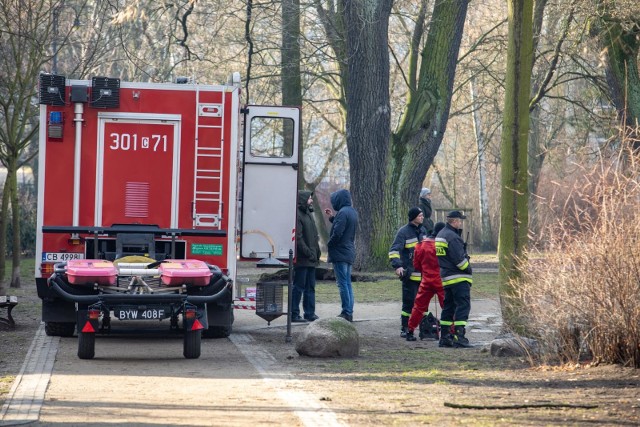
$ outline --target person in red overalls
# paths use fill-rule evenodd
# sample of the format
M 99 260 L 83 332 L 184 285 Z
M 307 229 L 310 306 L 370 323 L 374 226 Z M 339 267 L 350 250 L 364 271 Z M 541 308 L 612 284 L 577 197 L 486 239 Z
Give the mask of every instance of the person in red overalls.
M 431 235 L 417 244 L 414 252 L 413 263 L 415 271 L 421 274 L 421 279 L 419 287 L 408 323 L 408 332 L 406 336 L 406 341 L 417 341 L 413 331 L 418 327 L 423 317 L 428 314 L 428 306 L 433 296 L 437 295 L 440 306 L 442 309 L 444 298 L 444 291 L 440 275 L 438 260 L 436 255 L 435 246 L 435 237 L 445 226 L 444 222 L 439 222 L 434 225 L 434 229 Z

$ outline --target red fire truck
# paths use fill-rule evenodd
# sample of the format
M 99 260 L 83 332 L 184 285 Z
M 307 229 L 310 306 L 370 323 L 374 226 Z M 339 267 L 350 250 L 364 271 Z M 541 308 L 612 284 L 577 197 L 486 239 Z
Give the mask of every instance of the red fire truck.
M 288 259 L 294 247 L 299 127 L 299 108 L 240 105 L 240 74 L 234 73 L 225 85 L 134 83 L 106 77 L 94 77 L 90 80 L 70 80 L 58 75 L 42 74 L 39 81 L 40 118 L 36 262 L 35 275 L 47 335 L 71 336 L 78 331 L 78 357 L 88 359 L 95 357 L 95 333 L 110 332 L 115 322 L 161 322 L 184 335 L 184 357 L 200 357 L 201 336 L 226 337 L 232 332 L 233 304 L 239 289 L 234 285 L 237 259 Z

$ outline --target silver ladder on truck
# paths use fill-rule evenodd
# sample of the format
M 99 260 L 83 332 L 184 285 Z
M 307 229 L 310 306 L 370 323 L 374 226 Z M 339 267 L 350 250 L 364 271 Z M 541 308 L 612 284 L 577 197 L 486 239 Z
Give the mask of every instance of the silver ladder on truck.
M 193 213 L 194 227 L 203 226 L 219 228 L 222 215 L 222 200 L 224 156 L 224 100 L 225 92 L 221 93 L 222 99 L 220 103 L 200 103 L 200 90 L 196 88 L 196 102 L 195 157 L 194 180 Z M 214 137 L 219 132 L 219 138 Z M 205 120 L 208 124 L 202 124 Z

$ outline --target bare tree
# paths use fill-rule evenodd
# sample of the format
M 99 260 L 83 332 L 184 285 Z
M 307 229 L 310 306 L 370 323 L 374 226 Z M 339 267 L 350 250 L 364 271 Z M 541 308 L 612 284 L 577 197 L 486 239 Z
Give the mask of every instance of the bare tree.
M 7 169 L 7 178 L 4 186 L 0 219 L 0 280 L 4 278 L 5 270 L 5 256 L 7 221 L 11 218 L 13 229 L 11 287 L 20 287 L 20 277 L 19 273 L 21 252 L 20 237 L 20 206 L 18 199 L 17 170 L 38 152 L 32 150 L 28 156 L 24 155 L 29 145 L 33 143 L 38 130 L 36 117 L 37 109 L 35 104 L 38 75 L 51 58 L 47 51 L 53 32 L 52 14 L 62 2 L 39 0 L 8 0 L 3 2 L 0 11 L 0 86 L 0 161 Z M 8 215 L 10 206 L 12 216 Z
M 512 281 L 520 276 L 519 263 L 523 260 L 528 242 L 528 170 L 527 165 L 528 155 L 529 103 L 531 88 L 531 69 L 533 61 L 533 0 L 509 0 L 509 33 L 507 59 L 507 70 L 505 86 L 504 121 L 502 137 L 502 180 L 500 235 L 498 250 L 500 266 L 500 291 L 504 319 L 511 327 L 518 320 L 518 313 L 513 305 L 505 303 L 507 297 L 513 294 L 515 289 Z

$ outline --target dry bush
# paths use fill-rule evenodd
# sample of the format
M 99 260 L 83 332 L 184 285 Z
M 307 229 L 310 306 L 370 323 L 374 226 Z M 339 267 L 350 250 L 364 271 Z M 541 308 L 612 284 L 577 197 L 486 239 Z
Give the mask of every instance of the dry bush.
M 594 362 L 617 363 L 640 368 L 640 209 L 640 168 L 635 165 L 617 160 L 607 167 L 602 165 L 586 174 L 581 187 L 575 187 L 570 197 L 566 198 L 561 219 L 546 230 L 548 238 L 545 253 L 529 254 L 514 302 L 518 304 L 528 333 L 538 339 L 546 359 L 557 359 L 562 362 L 578 362 L 586 359 Z

